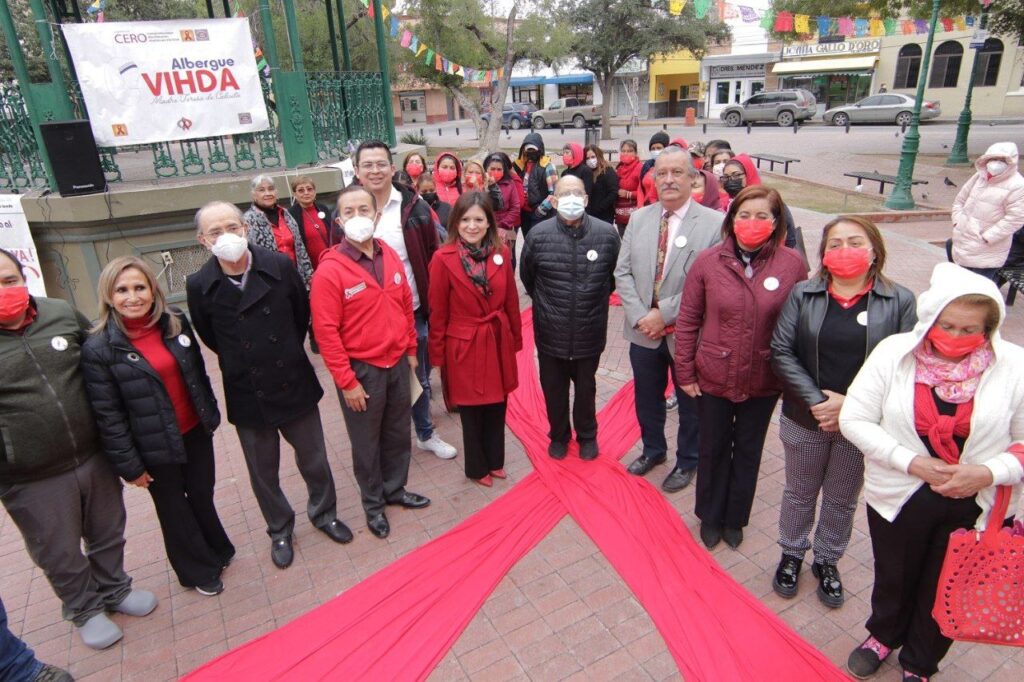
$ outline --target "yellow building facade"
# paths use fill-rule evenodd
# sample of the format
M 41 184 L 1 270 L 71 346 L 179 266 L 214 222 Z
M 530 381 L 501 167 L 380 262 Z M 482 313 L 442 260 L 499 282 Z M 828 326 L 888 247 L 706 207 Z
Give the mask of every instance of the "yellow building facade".
M 696 107 L 699 97 L 699 84 L 700 62 L 688 50 L 649 59 L 649 81 L 648 118 L 683 116 L 687 107 Z

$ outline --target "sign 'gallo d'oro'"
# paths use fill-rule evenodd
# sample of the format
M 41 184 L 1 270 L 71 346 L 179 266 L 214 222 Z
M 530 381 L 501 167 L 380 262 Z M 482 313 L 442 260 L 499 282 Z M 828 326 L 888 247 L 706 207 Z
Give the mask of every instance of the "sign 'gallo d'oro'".
M 96 140 L 100 146 L 120 146 L 254 132 L 270 127 L 248 23 L 243 17 L 226 19 L 80 24 L 62 25 L 72 57 Z

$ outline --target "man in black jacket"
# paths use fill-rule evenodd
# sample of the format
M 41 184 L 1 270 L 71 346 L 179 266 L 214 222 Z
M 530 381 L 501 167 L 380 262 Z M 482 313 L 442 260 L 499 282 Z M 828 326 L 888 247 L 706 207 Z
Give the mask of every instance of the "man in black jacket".
M 126 517 L 121 484 L 100 450 L 96 429 L 79 366 L 88 321 L 63 300 L 29 296 L 21 264 L 9 252 L 0 250 L 0 479 L 0 501 L 21 532 L 31 559 L 42 569 L 62 604 L 63 618 L 73 622 L 83 642 L 92 649 L 105 649 L 122 638 L 121 629 L 105 615 L 108 610 L 141 617 L 158 606 L 153 592 L 131 589 L 131 578 L 123 571 Z M 81 551 L 83 539 L 89 556 Z
M 199 242 L 215 255 L 200 270 L 186 279 L 188 305 L 195 330 L 203 341 L 218 357 L 223 379 L 228 421 L 235 425 L 246 462 L 253 491 L 265 519 L 272 542 L 271 559 L 278 568 L 287 568 L 293 560 L 292 538 L 295 514 L 279 484 L 280 436 L 295 448 L 296 463 L 310 493 L 306 511 L 313 525 L 340 544 L 350 542 L 353 534 L 336 516 L 336 492 L 327 457 L 318 403 L 324 393 L 302 344 L 311 318 L 304 282 L 287 256 L 245 243 L 247 228 L 237 207 L 225 202 L 210 202 L 198 211 L 195 218 Z
M 522 254 L 521 278 L 534 303 L 534 330 L 539 360 L 540 380 L 545 399 L 550 429 L 549 455 L 557 460 L 566 457 L 571 433 L 569 414 L 569 382 L 576 388 L 572 419 L 575 426 L 582 459 L 591 460 L 598 456 L 596 411 L 596 374 L 601 354 L 606 344 L 608 312 L 620 242 L 617 231 L 612 225 L 585 214 L 587 195 L 582 181 L 574 176 L 564 176 L 557 184 L 552 202 L 557 212 L 556 216 L 535 225 L 526 238 Z

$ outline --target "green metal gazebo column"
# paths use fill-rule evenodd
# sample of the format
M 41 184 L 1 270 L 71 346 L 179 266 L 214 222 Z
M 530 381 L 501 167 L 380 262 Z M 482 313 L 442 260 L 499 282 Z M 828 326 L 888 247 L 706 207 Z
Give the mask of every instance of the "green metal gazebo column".
M 343 68 L 346 72 L 351 70 L 351 61 L 344 8 L 343 4 L 343 0 L 337 0 L 336 2 L 340 32 L 342 51 L 342 60 Z
M 313 134 L 312 119 L 306 87 L 305 75 L 302 69 L 301 50 L 292 0 L 283 0 L 294 66 L 298 71 L 286 72 L 281 70 L 269 4 L 269 0 L 260 0 L 259 7 L 264 36 L 266 58 L 271 70 L 272 85 L 287 167 L 293 168 L 303 164 L 314 163 L 317 159 L 316 145 Z
M 51 188 L 57 187 L 54 177 L 52 167 L 38 126 L 39 120 L 34 101 L 29 73 L 7 1 L 0 1 L 0 29 L 2 29 L 14 72 L 27 108 L 38 152 L 42 160 L 48 183 Z
M 381 77 L 382 96 L 385 112 L 389 146 L 396 146 L 393 109 L 391 97 L 387 47 L 383 24 L 382 9 L 380 0 L 372 0 L 374 15 L 374 24 L 379 66 Z
M 69 120 L 74 118 L 73 108 L 69 98 L 69 90 L 66 84 L 61 64 L 56 57 L 48 18 L 42 0 L 30 0 L 30 5 L 36 29 L 51 82 L 47 84 L 36 84 L 31 86 L 34 91 L 40 117 L 45 120 Z
M 901 152 L 901 158 L 896 182 L 892 194 L 884 204 L 886 208 L 898 210 L 910 210 L 916 207 L 912 195 L 912 178 L 920 141 L 919 127 L 920 113 L 927 81 L 932 50 L 940 8 L 941 0 L 933 0 L 928 36 L 922 63 L 910 127 L 905 136 Z
M 955 141 L 951 149 L 950 154 L 945 163 L 948 166 L 957 166 L 970 165 L 967 146 L 969 132 L 972 120 L 971 102 L 973 90 L 978 73 L 978 69 L 980 61 L 980 49 L 976 48 L 963 108 L 959 117 Z M 989 7 L 984 6 L 980 21 L 980 29 L 983 30 L 987 27 Z
M 340 71 L 340 66 L 339 55 L 337 45 L 336 31 L 334 23 L 332 4 L 331 0 L 326 0 L 325 4 L 326 10 L 328 30 L 328 35 L 331 48 L 332 64 L 336 73 Z

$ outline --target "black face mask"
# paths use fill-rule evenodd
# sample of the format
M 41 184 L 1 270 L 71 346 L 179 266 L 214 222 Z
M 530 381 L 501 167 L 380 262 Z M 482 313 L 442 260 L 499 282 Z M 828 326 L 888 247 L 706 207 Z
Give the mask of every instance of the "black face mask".
M 730 197 L 734 197 L 743 189 L 744 185 L 743 179 L 728 179 L 723 182 L 723 187 Z
M 540 158 L 540 152 L 537 150 L 530 150 L 525 153 L 526 158 L 528 161 L 537 162 Z
M 432 206 L 436 204 L 438 200 L 438 196 L 436 192 L 425 192 L 420 195 L 430 205 Z

